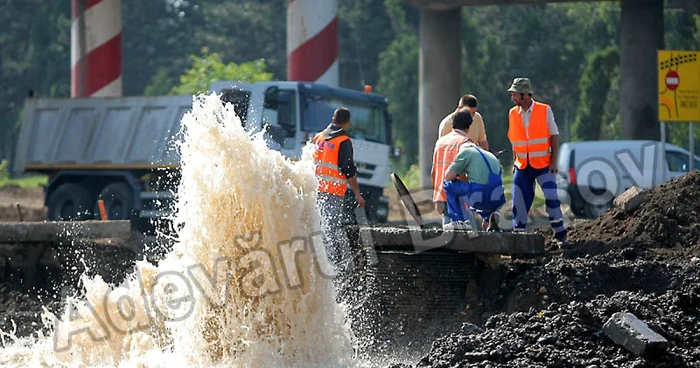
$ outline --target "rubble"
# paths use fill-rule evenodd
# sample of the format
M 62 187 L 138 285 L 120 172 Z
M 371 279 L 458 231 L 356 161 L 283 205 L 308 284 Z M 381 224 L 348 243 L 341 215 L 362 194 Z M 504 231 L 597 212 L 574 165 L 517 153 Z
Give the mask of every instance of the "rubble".
M 637 186 L 633 186 L 615 198 L 613 203 L 616 207 L 620 208 L 626 212 L 632 212 L 648 200 L 648 197 L 644 190 Z
M 700 251 L 700 171 L 696 171 L 644 192 L 647 199 L 631 212 L 616 207 L 593 221 L 577 221 L 570 226 L 570 248 L 560 251 L 551 237 L 551 229 L 543 228 L 538 230 L 548 238 L 547 248 L 551 253 L 539 262 L 511 262 L 501 266 L 502 284 L 479 288 L 482 294 L 470 297 L 467 314 L 470 322 L 483 327 L 484 332 L 476 334 L 457 330 L 436 340 L 427 354 L 417 361 L 416 367 L 689 367 L 700 366 Z M 605 334 L 605 324 L 615 315 L 619 316 L 629 313 L 641 319 L 656 336 L 646 332 L 636 337 L 639 341 L 627 344 L 635 353 L 616 343 Z M 612 322 L 607 329 L 611 334 Z
M 604 334 L 614 342 L 624 347 L 636 355 L 663 354 L 668 347 L 668 341 L 663 337 L 649 328 L 647 324 L 637 318 L 634 314 L 618 312 L 612 315 L 603 327 Z

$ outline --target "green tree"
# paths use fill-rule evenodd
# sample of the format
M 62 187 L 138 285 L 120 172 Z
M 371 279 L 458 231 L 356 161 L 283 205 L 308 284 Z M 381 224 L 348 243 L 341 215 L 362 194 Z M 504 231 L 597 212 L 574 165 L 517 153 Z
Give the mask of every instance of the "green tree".
M 215 81 L 222 81 L 233 80 L 237 81 L 250 82 L 268 81 L 272 79 L 272 74 L 266 71 L 266 65 L 264 60 L 260 60 L 245 62 L 240 64 L 232 63 L 224 63 L 218 53 L 205 53 L 201 56 L 191 56 L 192 66 L 180 78 L 180 84 L 172 88 L 171 93 L 180 95 L 206 92 L 211 83 Z
M 601 136 L 601 128 L 603 125 L 604 111 L 611 85 L 611 83 L 619 72 L 619 51 L 617 46 L 609 46 L 608 48 L 596 52 L 589 57 L 587 65 L 581 78 L 580 87 L 581 90 L 580 101 L 577 109 L 575 121 L 573 125 L 574 135 L 574 140 L 599 140 Z
M 386 0 L 385 4 L 392 20 L 392 25 L 397 36 L 379 57 L 379 82 L 376 90 L 389 98 L 389 111 L 392 116 L 392 134 L 395 146 L 402 148 L 403 154 L 399 161 L 394 163 L 397 172 L 404 173 L 412 164 L 417 162 L 418 154 L 418 54 L 419 49 L 417 37 L 406 21 L 406 14 L 397 0 Z
M 18 133 L 18 121 L 23 104 L 30 90 L 37 96 L 68 96 L 70 91 L 70 7 L 61 2 L 45 2 L 38 0 L 8 0 L 3 3 L 3 11 L 0 15 L 0 21 L 4 25 L 0 30 L 0 92 L 0 159 L 10 159 L 13 155 Z
M 378 64 L 380 55 L 396 37 L 395 31 L 392 27 L 391 19 L 383 2 L 375 0 L 339 0 L 339 49 L 340 85 L 346 88 L 357 89 L 362 89 L 365 84 L 376 85 L 379 80 Z
M 151 81 L 148 86 L 145 87 L 144 92 L 144 96 L 157 96 L 164 95 L 168 94 L 170 90 L 174 87 L 175 81 L 169 76 L 168 71 L 164 68 L 160 68 L 156 74 L 151 78 Z
M 198 54 L 203 46 L 195 34 L 204 24 L 201 1 L 187 1 L 153 0 L 151 1 L 122 1 L 123 40 L 122 45 L 123 95 L 127 96 L 142 95 L 145 91 L 146 86 L 153 83 L 155 76 L 162 70 L 166 71 L 168 77 L 176 79 L 191 63 L 189 55 Z M 63 5 L 70 11 L 70 4 Z
M 285 80 L 287 67 L 286 46 L 286 0 L 244 0 L 232 1 L 210 0 L 200 0 L 191 4 L 185 13 L 199 20 L 188 36 L 200 47 L 207 47 L 211 50 L 216 50 L 224 60 L 240 63 L 264 58 L 268 69 L 275 79 Z M 183 55 L 196 54 L 195 50 Z

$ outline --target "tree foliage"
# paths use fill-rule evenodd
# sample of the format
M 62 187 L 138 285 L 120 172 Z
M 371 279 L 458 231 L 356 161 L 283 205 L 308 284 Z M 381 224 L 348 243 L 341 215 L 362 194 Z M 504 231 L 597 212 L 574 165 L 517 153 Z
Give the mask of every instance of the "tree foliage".
M 564 140 L 595 138 L 618 138 L 619 74 L 610 69 L 612 54 L 605 54 L 619 44 L 620 2 L 576 2 L 532 5 L 475 6 L 462 8 L 462 93 L 474 93 L 479 99 L 479 109 L 484 117 L 491 147 L 501 149 L 510 147 L 506 135 L 508 110 L 512 105 L 505 91 L 514 77 L 527 76 L 532 80 L 536 99 L 551 104 Z M 286 79 L 286 0 L 241 0 L 235 1 L 201 0 L 174 1 L 170 0 L 123 0 L 123 82 L 125 95 L 160 95 L 170 93 L 192 93 L 205 90 L 212 79 Z M 396 163 L 400 173 L 417 162 L 418 138 L 418 98 L 419 10 L 400 0 L 339 0 L 340 83 L 342 87 L 361 89 L 363 84 L 377 85 L 375 90 L 388 98 L 393 119 L 394 144 L 404 148 L 404 157 Z M 0 131 L 0 159 L 9 157 L 17 138 L 16 127 L 22 104 L 30 88 L 39 96 L 67 97 L 70 93 L 70 1 L 5 0 L 0 18 L 4 26 L 0 31 Z M 700 17 L 681 10 L 669 8 L 665 13 L 666 49 L 700 49 Z M 671 141 L 687 146 L 687 124 L 674 124 L 669 129 Z M 607 94 L 595 90 L 608 84 Z M 212 51 L 202 55 L 203 47 Z
M 251 83 L 255 82 L 272 80 L 272 74 L 266 71 L 266 65 L 263 59 L 238 64 L 234 63 L 223 63 L 218 53 L 205 53 L 201 56 L 191 56 L 192 63 L 192 67 L 185 71 L 180 78 L 180 84 L 172 88 L 171 94 L 178 95 L 195 94 L 207 91 L 211 83 L 215 81 L 239 81 Z
M 608 48 L 596 52 L 589 57 L 588 63 L 582 75 L 580 85 L 581 93 L 574 124 L 574 136 L 575 140 L 596 140 L 600 139 L 604 115 L 604 109 L 608 94 L 610 90 L 611 83 L 619 72 L 619 51 L 617 46 L 609 46 Z
M 404 172 L 414 163 L 418 160 L 418 73 L 419 49 L 417 36 L 406 19 L 406 12 L 402 9 L 397 0 L 386 0 L 385 4 L 391 19 L 392 30 L 398 35 L 379 56 L 379 63 L 378 68 L 379 80 L 376 91 L 389 97 L 389 111 L 392 117 L 392 135 L 396 146 L 401 148 L 403 152 L 402 157 L 395 164 L 399 172 Z

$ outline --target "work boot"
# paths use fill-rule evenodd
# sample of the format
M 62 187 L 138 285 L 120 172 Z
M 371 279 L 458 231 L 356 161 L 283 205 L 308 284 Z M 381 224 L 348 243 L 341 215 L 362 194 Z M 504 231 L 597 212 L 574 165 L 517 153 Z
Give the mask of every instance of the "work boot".
M 498 212 L 493 212 L 489 217 L 488 227 L 486 230 L 489 232 L 496 232 L 500 230 L 498 225 L 499 219 L 500 221 L 500 216 Z
M 568 240 L 568 235 L 567 231 L 562 231 L 561 233 L 555 234 L 555 238 L 556 238 L 559 249 L 568 249 L 570 248 L 570 244 Z
M 447 224 L 443 225 L 443 230 L 472 230 L 472 226 L 470 225 L 468 221 L 454 221 Z

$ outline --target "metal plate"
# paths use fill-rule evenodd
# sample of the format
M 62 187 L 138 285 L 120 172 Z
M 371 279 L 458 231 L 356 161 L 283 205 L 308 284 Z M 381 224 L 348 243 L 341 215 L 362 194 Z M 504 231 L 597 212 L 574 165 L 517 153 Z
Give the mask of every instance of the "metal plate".
M 418 225 L 422 228 L 424 227 L 424 223 L 422 217 L 418 208 L 409 191 L 398 175 L 392 172 L 391 177 L 393 182 L 398 192 L 399 197 L 405 206 L 408 211 L 414 219 Z

